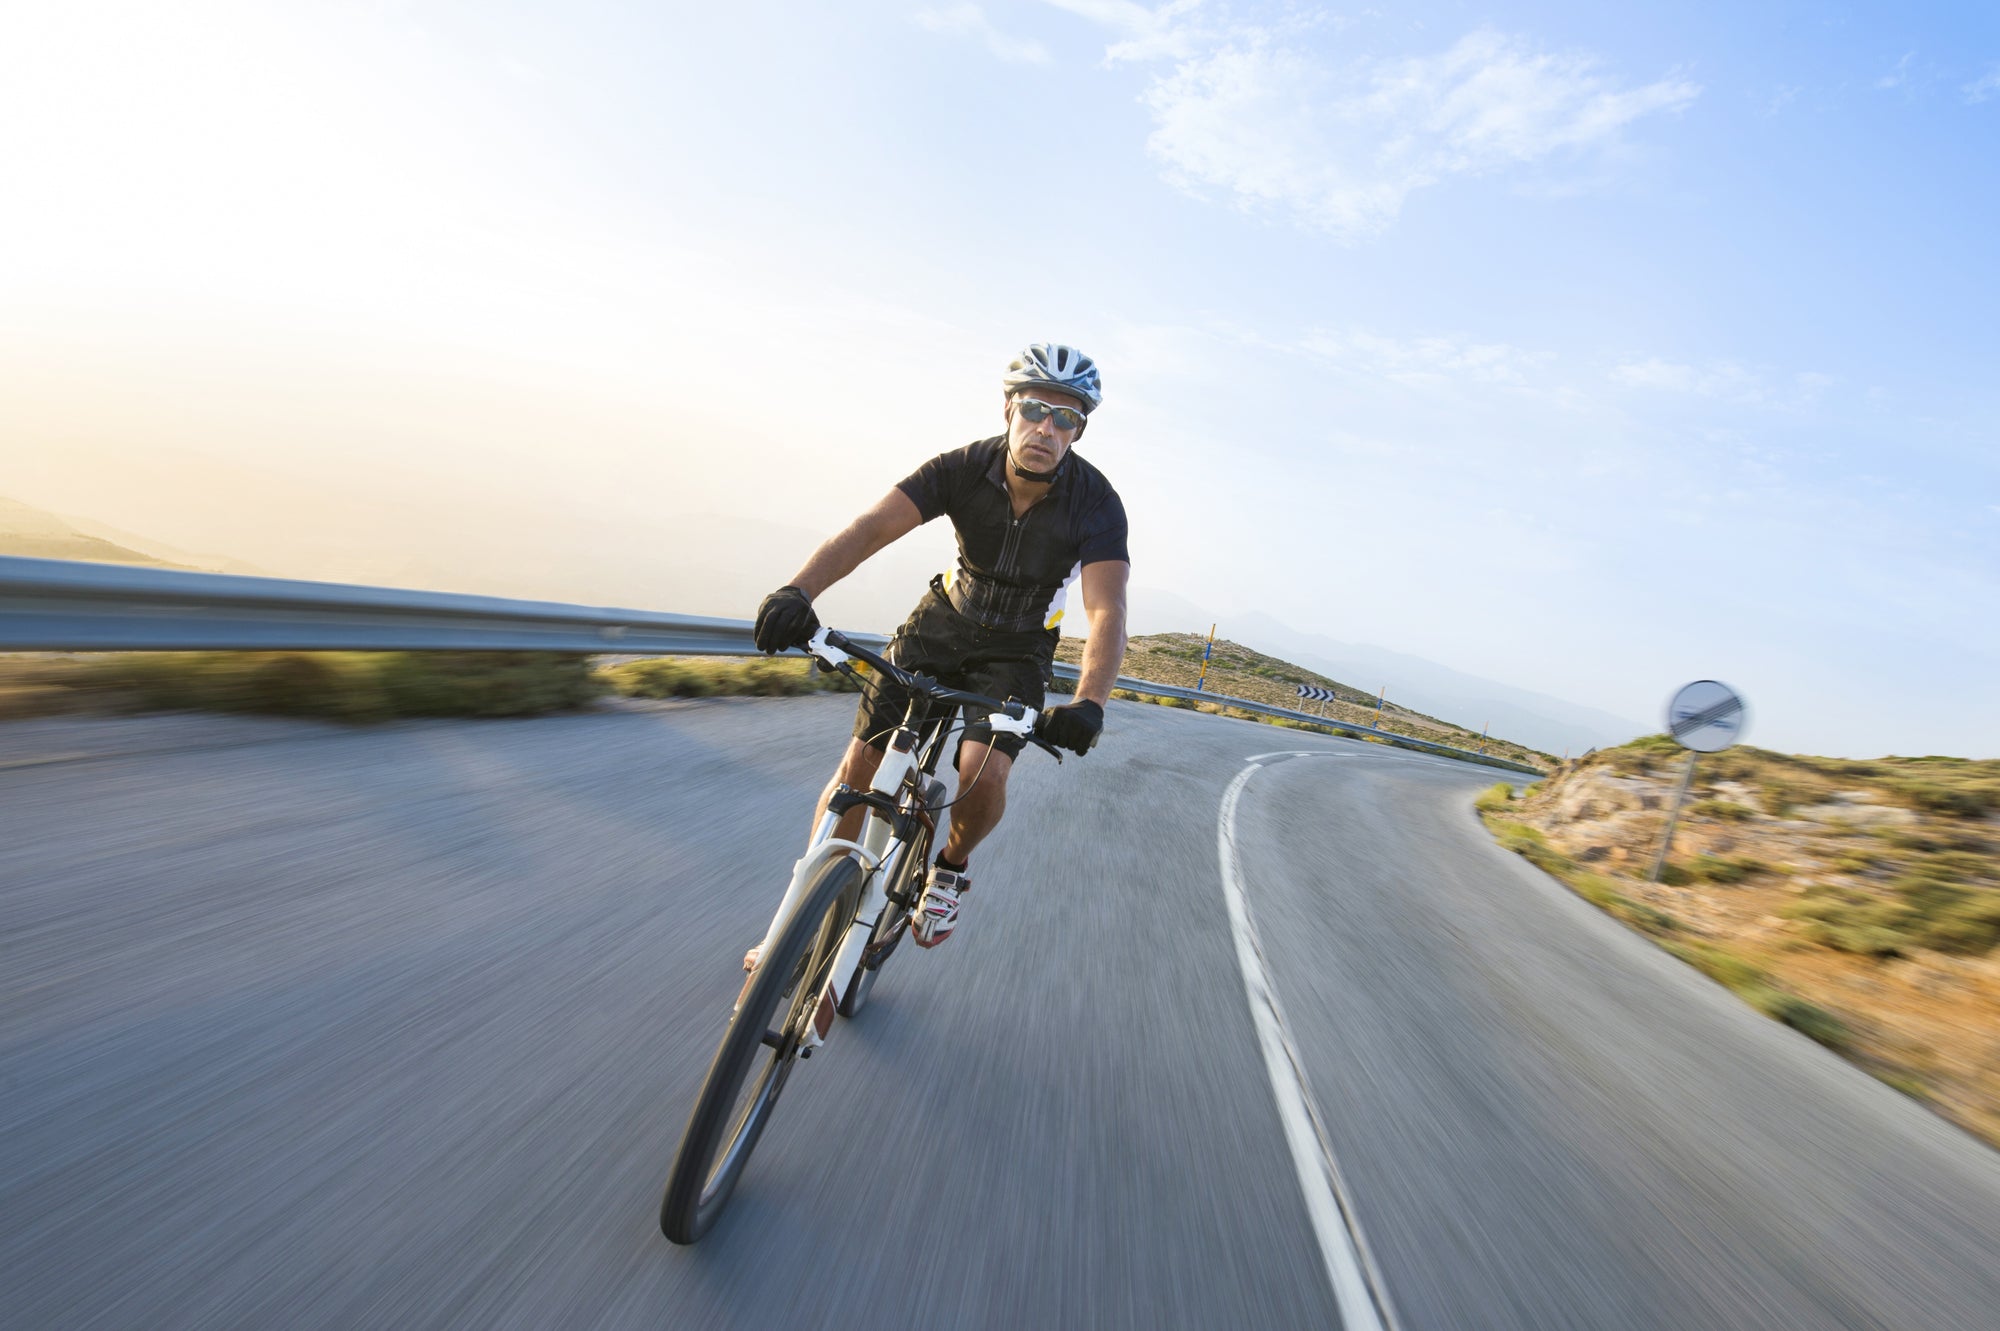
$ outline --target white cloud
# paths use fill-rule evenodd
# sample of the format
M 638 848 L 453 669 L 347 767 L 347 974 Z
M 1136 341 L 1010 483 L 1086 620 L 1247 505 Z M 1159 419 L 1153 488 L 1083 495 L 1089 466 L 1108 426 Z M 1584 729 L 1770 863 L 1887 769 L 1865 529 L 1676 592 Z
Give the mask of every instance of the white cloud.
M 1478 343 L 1457 334 L 1400 339 L 1362 330 L 1317 331 L 1300 340 L 1296 348 L 1318 358 L 1345 365 L 1373 376 L 1410 386 L 1430 387 L 1453 381 L 1491 385 L 1524 386 L 1533 372 L 1552 358 L 1546 353 L 1531 352 L 1502 343 Z
M 1904 54 L 1890 72 L 1876 80 L 1874 85 L 1877 90 L 1892 90 L 1905 86 L 1909 80 L 1910 67 L 1916 53 L 1912 51 Z
M 1201 6 L 1202 0 L 1176 0 L 1153 8 L 1128 0 L 1046 0 L 1046 3 L 1115 30 L 1123 36 L 1106 49 L 1106 65 L 1166 58 L 1183 60 L 1192 54 L 1202 32 L 1184 20 Z
M 1781 84 L 1772 92 L 1766 103 L 1765 115 L 1775 116 L 1784 110 L 1796 100 L 1803 88 L 1795 85 Z
M 1617 365 L 1610 372 L 1611 381 L 1623 388 L 1684 395 L 1734 405 L 1780 412 L 1798 412 L 1814 408 L 1839 381 L 1835 376 L 1812 370 L 1794 372 L 1788 377 L 1762 374 L 1730 361 L 1712 361 L 1702 364 L 1688 364 L 1650 358 Z
M 1592 56 L 1536 51 L 1522 40 L 1487 30 L 1475 31 L 1441 54 L 1364 63 L 1335 70 L 1260 30 L 1239 29 L 1222 44 L 1157 79 L 1144 98 L 1156 122 L 1147 149 L 1165 166 L 1168 180 L 1191 192 L 1220 187 L 1245 208 L 1275 208 L 1332 235 L 1351 238 L 1387 229 L 1411 192 L 1454 175 L 1482 175 L 1564 153 L 1589 152 L 1615 144 L 1625 126 L 1650 113 L 1681 110 L 1699 94 L 1699 87 L 1678 77 L 1624 89 L 1600 74 Z
M 1979 78 L 1963 86 L 1961 92 L 1966 104 L 1978 104 L 2000 96 L 2000 63 L 1995 63 Z
M 1732 363 L 1718 362 L 1702 367 L 1650 358 L 1644 361 L 1620 365 L 1612 371 L 1612 380 L 1626 387 L 1680 393 L 1704 397 L 1724 397 L 1746 401 L 1761 401 L 1765 395 L 1764 385 L 1758 376 Z
M 1046 48 L 1036 41 L 1009 36 L 994 27 L 978 4 L 968 2 L 921 9 L 912 17 L 926 30 L 944 35 L 973 37 L 982 42 L 994 57 L 1012 63 L 1048 64 L 1051 58 Z

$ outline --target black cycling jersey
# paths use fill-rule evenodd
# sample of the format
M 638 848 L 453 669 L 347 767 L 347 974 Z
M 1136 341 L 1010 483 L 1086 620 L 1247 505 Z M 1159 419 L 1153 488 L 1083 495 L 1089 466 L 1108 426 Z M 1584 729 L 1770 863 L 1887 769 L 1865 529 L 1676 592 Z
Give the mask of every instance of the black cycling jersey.
M 1007 450 L 1004 434 L 934 457 L 898 485 L 927 522 L 943 514 L 953 521 L 960 553 L 957 568 L 944 578 L 943 589 L 954 609 L 987 629 L 1009 631 L 1059 627 L 1070 586 L 1084 565 L 1107 560 L 1129 561 L 1126 514 L 1115 490 L 1099 470 L 1072 451 L 1065 457 L 1047 494 L 1018 519 L 1014 517 L 1005 477 Z

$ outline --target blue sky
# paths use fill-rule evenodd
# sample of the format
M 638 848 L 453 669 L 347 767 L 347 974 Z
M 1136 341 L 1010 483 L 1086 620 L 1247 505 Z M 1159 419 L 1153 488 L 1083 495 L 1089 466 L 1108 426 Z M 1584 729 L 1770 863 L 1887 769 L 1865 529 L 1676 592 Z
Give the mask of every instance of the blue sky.
M 1994 482 L 2000 11 L 1989 7 L 1398 5 L 1047 3 L 750 3 L 727 5 L 78 6 L 0 18 L 1 189 L 0 346 L 18 372 L 0 394 L 0 429 L 61 444 L 22 451 L 16 496 L 314 576 L 359 576 L 414 527 L 451 526 L 455 540 L 397 567 L 411 581 L 697 608 L 646 524 L 671 514 L 830 531 L 929 453 L 996 429 L 995 373 L 1016 345 L 1042 337 L 1077 342 L 1103 362 L 1108 402 L 1083 445 L 1129 500 L 1140 627 L 1149 590 L 1220 616 L 1263 609 L 1304 630 L 1391 647 L 1651 722 L 1678 683 L 1714 675 L 1751 697 L 1757 743 L 1826 753 L 2000 752 L 2000 486 Z M 591 518 L 615 540 L 551 540 L 533 586 L 445 552 Z M 611 576 L 660 559 L 644 588 Z

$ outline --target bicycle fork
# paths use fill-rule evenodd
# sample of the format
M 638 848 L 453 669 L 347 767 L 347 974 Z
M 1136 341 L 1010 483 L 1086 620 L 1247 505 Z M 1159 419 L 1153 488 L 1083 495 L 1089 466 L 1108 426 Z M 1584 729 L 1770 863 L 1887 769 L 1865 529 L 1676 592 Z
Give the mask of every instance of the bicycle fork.
M 835 815 L 825 815 L 806 854 L 795 862 L 790 883 L 759 946 L 760 952 L 768 947 L 804 895 L 811 878 L 822 864 L 842 854 L 854 854 L 866 869 L 862 899 L 828 977 L 831 1000 L 836 1006 L 846 997 L 846 987 L 855 973 L 884 911 L 890 907 L 885 888 L 908 846 L 900 843 L 891 847 L 889 824 L 871 811 L 867 817 L 860 842 L 830 836 Z M 811 1022 L 802 1041 L 807 1049 L 817 1048 L 824 1042 Z

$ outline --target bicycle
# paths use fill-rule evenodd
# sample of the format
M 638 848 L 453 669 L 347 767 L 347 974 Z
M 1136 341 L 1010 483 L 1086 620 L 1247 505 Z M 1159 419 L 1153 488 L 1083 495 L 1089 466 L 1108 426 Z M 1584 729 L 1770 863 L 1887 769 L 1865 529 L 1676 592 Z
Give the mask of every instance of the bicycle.
M 661 1205 L 661 1231 L 676 1244 L 692 1244 L 705 1234 L 725 1208 L 797 1059 L 808 1059 L 831 1031 L 833 1012 L 852 1019 L 865 1005 L 880 970 L 906 933 L 919 896 L 946 787 L 936 775 L 959 706 L 985 711 L 993 732 L 1020 735 L 1062 760 L 1059 751 L 1035 732 L 1039 717 L 1033 707 L 954 689 L 903 669 L 832 630 L 821 629 L 805 650 L 825 668 L 856 676 L 856 659 L 906 687 L 911 699 L 866 792 L 840 784 L 829 799 L 763 941 L 760 958 L 716 1051 L 672 1165 Z M 832 836 L 839 819 L 856 807 L 866 810 L 859 835 L 853 841 Z

